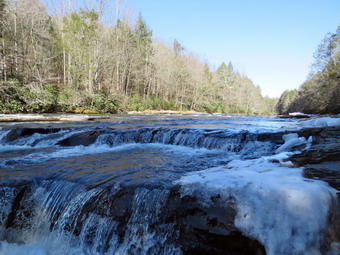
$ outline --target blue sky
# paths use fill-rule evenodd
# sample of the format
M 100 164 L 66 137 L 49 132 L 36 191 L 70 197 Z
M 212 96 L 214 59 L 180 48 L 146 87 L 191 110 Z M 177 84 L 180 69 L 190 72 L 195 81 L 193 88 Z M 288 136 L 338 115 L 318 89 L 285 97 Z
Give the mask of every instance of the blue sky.
M 252 79 L 255 84 L 261 87 L 263 95 L 274 96 L 278 97 L 284 90 L 298 88 L 305 80 L 309 72 L 309 68 L 313 60 L 313 55 L 318 45 L 328 32 L 334 32 L 340 23 L 340 0 L 222 0 L 126 0 L 124 4 L 128 4 L 136 16 L 141 13 L 148 26 L 153 30 L 154 36 L 169 44 L 176 38 L 188 51 L 195 53 L 202 61 L 208 61 L 212 68 L 216 68 L 222 63 L 231 61 L 238 70 Z

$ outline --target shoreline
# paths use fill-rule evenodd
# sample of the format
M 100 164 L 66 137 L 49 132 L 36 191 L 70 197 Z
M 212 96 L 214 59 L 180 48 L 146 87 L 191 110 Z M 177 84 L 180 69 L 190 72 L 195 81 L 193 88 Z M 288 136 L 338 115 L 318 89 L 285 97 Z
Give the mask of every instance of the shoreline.
M 310 114 L 308 117 L 285 115 L 269 115 L 247 114 L 240 114 L 234 113 L 230 114 L 224 113 L 213 113 L 190 111 L 161 110 L 146 110 L 142 111 L 129 111 L 125 113 L 120 114 L 100 113 L 92 113 L 88 114 L 78 113 L 26 113 L 6 114 L 0 113 L 0 123 L 5 122 L 28 122 L 47 121 L 45 122 L 54 121 L 58 122 L 77 121 L 92 121 L 100 119 L 109 119 L 113 116 L 123 115 L 130 116 L 136 115 L 139 116 L 172 115 L 199 115 L 206 116 L 210 115 L 233 116 L 261 116 L 278 118 L 287 119 L 285 118 L 304 120 L 308 119 L 325 117 L 340 118 L 340 115 L 314 115 Z

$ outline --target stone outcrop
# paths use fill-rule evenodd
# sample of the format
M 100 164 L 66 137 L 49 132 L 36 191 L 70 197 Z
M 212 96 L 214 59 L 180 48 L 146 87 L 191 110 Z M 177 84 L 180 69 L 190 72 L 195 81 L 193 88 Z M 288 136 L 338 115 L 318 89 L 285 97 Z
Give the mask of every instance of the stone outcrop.
M 306 135 L 308 131 L 308 133 L 313 136 L 313 142 L 310 148 L 306 150 L 302 151 L 302 153 L 293 155 L 290 159 L 296 166 L 302 166 L 305 168 L 304 172 L 304 176 L 308 178 L 316 179 L 320 179 L 329 183 L 333 187 L 340 190 L 340 126 L 336 126 L 334 127 L 316 128 L 307 130 L 303 130 L 299 135 Z
M 91 131 L 79 133 L 73 135 L 69 137 L 58 142 L 57 145 L 64 146 L 80 146 L 78 145 L 88 146 L 94 143 L 97 139 L 99 135 L 103 133 L 103 130 L 100 130 L 96 131 Z
M 61 131 L 61 128 L 15 128 L 17 129 L 12 129 L 6 136 L 5 138 L 4 138 L 6 142 L 11 142 L 16 140 L 20 138 L 21 137 L 30 136 L 34 134 L 45 134 L 56 133 Z
M 173 187 L 166 196 L 160 208 L 153 212 L 149 212 L 149 204 L 143 204 L 139 209 L 133 204 L 134 198 L 141 187 L 127 186 L 113 192 L 108 188 L 102 190 L 92 197 L 77 210 L 75 217 L 62 218 L 64 208 L 68 205 L 55 203 L 61 207 L 55 209 L 57 213 L 51 215 L 47 229 L 56 230 L 61 222 L 66 221 L 63 230 L 81 238 L 83 231 L 87 232 L 86 241 L 90 245 L 96 237 L 94 232 L 89 232 L 88 216 L 108 219 L 112 222 L 116 222 L 113 230 L 109 227 L 101 229 L 106 236 L 117 235 L 118 244 L 124 243 L 125 239 L 129 234 L 131 227 L 138 230 L 134 236 L 138 241 L 144 233 L 143 225 L 147 224 L 149 231 L 157 236 L 167 235 L 166 244 L 180 248 L 182 254 L 239 255 L 266 254 L 264 247 L 257 241 L 243 235 L 234 225 L 234 220 L 236 213 L 234 198 L 230 197 L 226 199 L 218 195 L 211 198 L 211 205 L 203 205 L 198 197 L 189 195 L 181 196 L 178 186 Z M 20 241 L 25 243 L 25 235 L 19 234 L 21 229 L 30 229 L 36 224 L 39 202 L 36 198 L 36 184 L 27 184 L 11 188 L 10 195 L 7 199 L 10 204 L 1 224 L 4 228 L 2 233 L 6 241 L 15 242 Z M 100 253 L 105 253 L 109 247 L 110 237 L 102 242 L 106 244 L 101 247 Z M 137 253 L 132 240 L 129 250 L 133 255 Z M 57 198 L 66 194 L 56 194 Z M 0 194 L 6 189 L 0 188 Z M 151 249 L 158 249 L 163 247 L 154 247 Z M 164 192 L 159 189 L 160 195 Z

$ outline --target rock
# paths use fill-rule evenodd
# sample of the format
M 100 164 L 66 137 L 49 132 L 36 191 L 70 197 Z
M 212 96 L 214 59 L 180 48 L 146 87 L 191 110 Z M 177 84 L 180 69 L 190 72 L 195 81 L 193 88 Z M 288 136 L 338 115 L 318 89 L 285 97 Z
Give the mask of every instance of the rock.
M 11 142 L 21 137 L 28 136 L 35 134 L 35 133 L 42 134 L 56 133 L 60 131 L 62 129 L 60 128 L 16 128 L 18 129 L 13 129 L 7 134 L 5 138 L 4 138 L 6 142 Z
M 102 134 L 103 132 L 103 130 L 99 130 L 97 131 L 89 131 L 81 133 L 75 134 L 69 137 L 58 142 L 57 145 L 64 146 L 80 146 L 78 145 L 88 146 L 92 144 L 97 140 L 98 136 Z
M 169 195 L 166 205 L 161 213 L 161 217 L 160 221 L 169 224 L 174 224 L 175 228 L 180 235 L 172 241 L 179 244 L 184 254 L 241 254 L 245 255 L 249 254 L 266 254 L 263 246 L 257 241 L 245 236 L 235 227 L 234 222 L 236 212 L 235 203 L 235 199 L 231 197 L 224 199 L 217 195 L 211 198 L 211 205 L 202 205 L 199 197 L 187 195 L 183 197 L 175 187 Z
M 299 115 L 280 115 L 279 118 L 288 119 L 288 118 L 291 119 L 308 119 L 312 116 L 310 116 L 306 114 L 303 114 Z
M 313 164 L 307 165 L 305 169 L 304 170 L 304 176 L 311 179 L 319 179 L 326 182 L 335 189 L 340 190 L 340 161 L 333 161 L 329 162 L 326 162 L 318 164 Z M 340 157 L 337 158 L 340 159 Z
M 83 238 L 90 244 L 96 241 L 98 237 L 96 231 L 101 231 L 102 245 L 98 251 L 101 254 L 107 253 L 109 248 L 112 235 L 116 235 L 118 243 L 131 242 L 128 254 L 140 254 L 134 244 L 134 240 L 126 240 L 133 230 L 133 237 L 137 240 L 143 240 L 143 236 L 147 233 L 157 236 L 166 236 L 164 243 L 154 243 L 150 249 L 157 253 L 148 252 L 152 254 L 166 254 L 163 249 L 164 245 L 179 247 L 183 255 L 195 254 L 228 255 L 239 255 L 266 254 L 263 246 L 257 241 L 243 235 L 234 225 L 234 220 L 236 213 L 234 197 L 222 198 L 218 195 L 211 197 L 211 205 L 200 204 L 200 197 L 188 195 L 182 197 L 178 186 L 173 187 L 169 192 L 159 189 L 160 199 L 164 198 L 163 202 L 159 203 L 157 194 L 154 198 L 152 188 L 147 190 L 136 186 L 121 186 L 120 188 L 108 187 L 99 191 L 94 192 L 91 198 L 76 205 L 80 207 L 66 215 L 64 213 L 69 205 L 60 203 L 64 198 L 69 198 L 68 194 L 72 194 L 72 190 L 62 194 L 50 194 L 49 198 L 56 204 L 51 204 L 55 211 L 46 223 L 47 229 L 60 231 L 63 225 L 62 231 L 67 232 L 74 237 Z M 25 242 L 25 231 L 29 231 L 36 224 L 36 217 L 41 216 L 36 208 L 41 208 L 41 202 L 36 195 L 37 185 L 31 184 L 16 187 L 11 199 L 12 205 L 7 212 L 7 219 L 5 223 L 4 237 L 6 241 L 16 242 L 18 241 Z M 113 223 L 106 228 L 96 229 L 98 219 Z M 141 201 L 135 200 L 137 194 L 142 199 L 145 192 L 152 196 L 148 202 L 144 201 L 145 197 Z M 57 187 L 64 184 L 51 182 L 48 186 Z M 73 184 L 72 188 L 76 190 L 74 194 L 78 194 L 78 190 Z M 78 237 L 85 232 L 86 236 Z M 65 192 L 64 188 L 57 190 Z M 94 222 L 89 221 L 90 217 Z
M 297 165 L 301 166 L 309 164 L 316 164 L 324 162 L 335 161 L 340 160 L 340 126 L 335 127 L 315 128 L 309 129 L 305 129 L 300 132 L 299 131 L 299 135 L 305 136 L 313 136 L 313 140 L 312 145 L 308 150 L 304 150 L 302 153 L 291 156 L 291 161 Z
M 312 145 L 310 149 L 308 150 L 303 151 L 301 154 L 297 154 L 291 157 L 291 161 L 297 165 L 299 166 L 303 166 L 309 164 L 316 164 L 324 162 L 335 161 L 340 159 L 340 143 L 334 141 L 334 142 Z
M 329 183 L 329 185 L 339 190 L 340 190 L 340 185 L 339 187 L 340 179 L 340 126 L 335 126 L 333 127 L 305 129 L 298 133 L 305 136 L 308 135 L 313 135 L 313 142 L 310 148 L 303 151 L 299 154 L 293 155 L 289 160 L 293 162 L 297 166 L 301 166 L 305 167 L 304 174 L 305 177 L 313 179 L 320 179 L 324 181 Z
M 75 115 L 65 115 L 59 116 L 59 121 L 84 121 L 93 120 L 94 118 L 89 117 L 91 116 L 85 115 L 79 115 L 73 114 Z

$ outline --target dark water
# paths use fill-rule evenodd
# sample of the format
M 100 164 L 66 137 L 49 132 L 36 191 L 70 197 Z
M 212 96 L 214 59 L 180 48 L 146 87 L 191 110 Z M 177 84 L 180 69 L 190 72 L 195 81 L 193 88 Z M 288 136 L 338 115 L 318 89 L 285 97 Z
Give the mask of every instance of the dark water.
M 205 115 L 203 116 L 109 116 L 111 118 L 84 122 L 50 123 L 8 123 L 0 125 L 0 200 L 1 204 L 0 221 L 0 254 L 20 254 L 24 251 L 28 254 L 196 254 L 182 243 L 183 230 L 171 211 L 175 208 L 173 203 L 174 195 L 180 202 L 176 181 L 188 173 L 227 165 L 232 160 L 252 160 L 271 155 L 280 144 L 263 138 L 259 139 L 258 135 L 299 128 L 298 121 L 264 117 Z M 172 215 L 166 219 L 163 215 Z

